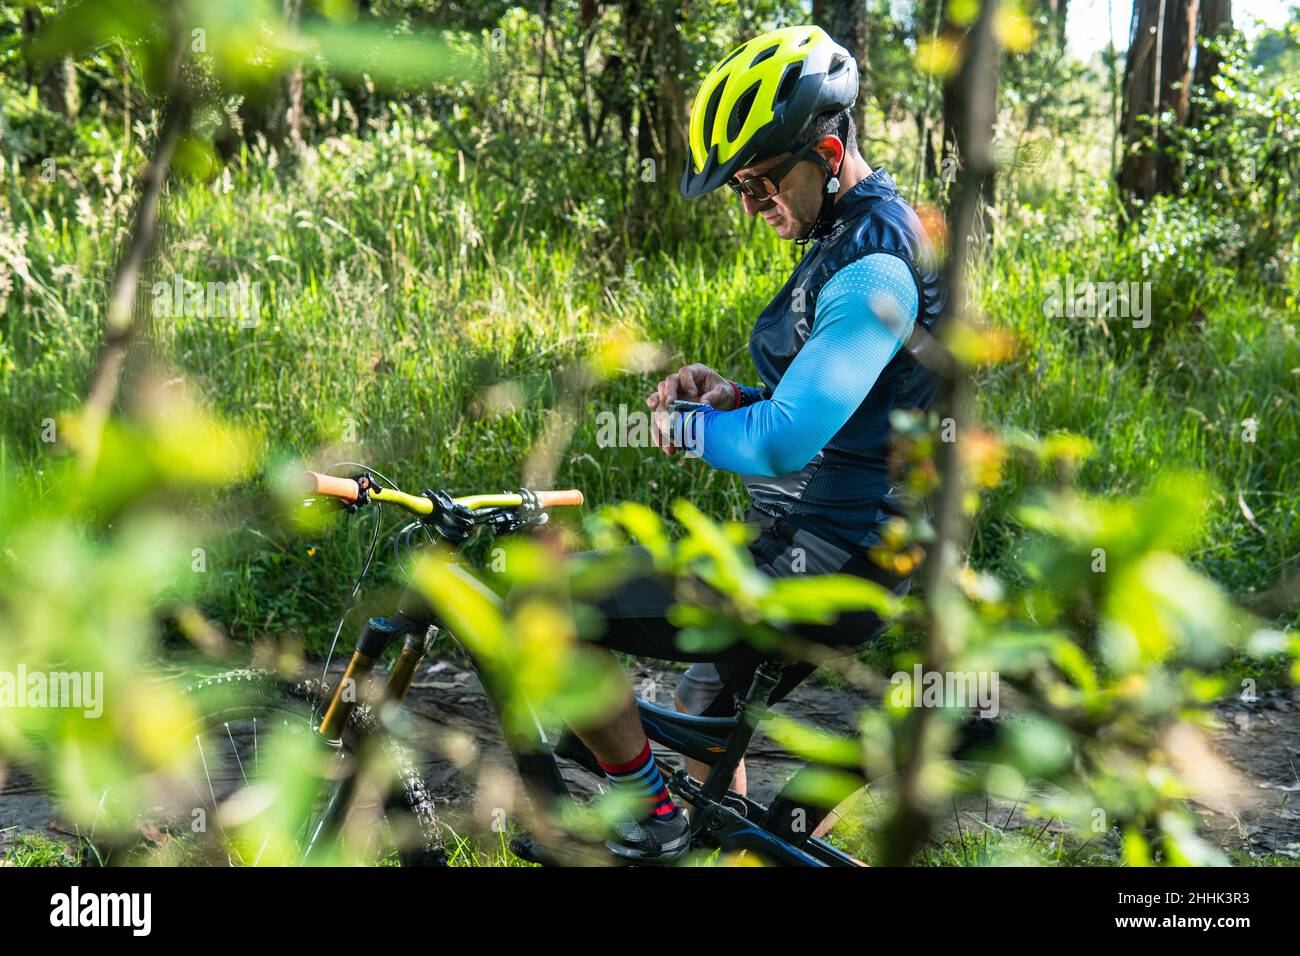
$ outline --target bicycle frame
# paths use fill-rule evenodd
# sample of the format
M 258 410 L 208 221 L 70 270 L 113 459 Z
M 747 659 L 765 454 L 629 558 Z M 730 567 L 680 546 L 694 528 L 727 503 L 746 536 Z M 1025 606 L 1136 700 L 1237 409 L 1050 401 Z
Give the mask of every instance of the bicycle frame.
M 779 681 L 784 664 L 767 661 L 758 667 L 746 696 L 738 700 L 735 718 L 688 716 L 639 699 L 637 705 L 646 736 L 678 754 L 705 763 L 710 769 L 703 782 L 659 762 L 671 794 L 692 804 L 692 835 L 727 851 L 753 850 L 780 864 L 799 866 L 858 866 L 858 861 L 827 843 L 788 825 L 801 812 L 803 821 L 818 821 L 827 810 L 779 794 L 769 809 L 728 787 L 767 708 L 766 702 Z M 330 747 L 339 747 L 353 710 L 362 702 L 360 690 L 387 649 L 398 639 L 404 642 L 378 702 L 397 705 L 406 697 L 418 668 L 442 626 L 424 598 L 408 588 L 390 618 L 371 617 L 362 628 L 342 678 L 335 687 L 315 733 Z M 538 721 L 528 733 L 503 727 L 507 746 L 532 800 L 546 811 L 555 811 L 557 802 L 571 797 L 555 757 L 566 757 L 603 778 L 597 759 L 570 730 L 552 747 Z M 351 502 L 390 501 L 415 514 L 428 515 L 434 510 L 435 500 L 352 480 L 315 475 L 317 489 Z M 351 801 L 355 778 L 351 775 L 333 783 L 322 815 L 308 843 L 307 854 L 335 835 Z M 519 493 L 443 500 L 469 510 L 511 508 L 545 499 L 554 504 L 581 503 L 580 492 Z M 537 863 L 562 864 L 564 854 L 529 838 L 514 841 L 516 853 Z M 451 563 L 448 570 L 489 603 L 500 606 L 501 599 L 461 565 Z M 473 662 L 490 702 L 500 711 L 503 697 L 490 674 L 480 667 L 470 651 L 457 641 Z M 425 846 L 423 855 L 435 860 L 439 847 Z
M 636 702 L 647 737 L 680 755 L 706 763 L 711 768 L 703 782 L 661 763 L 671 794 L 692 804 L 692 833 L 725 851 L 754 850 L 780 864 L 799 866 L 859 866 L 856 860 L 824 841 L 810 836 L 800 840 L 777 835 L 770 826 L 770 809 L 728 788 L 766 708 L 765 702 L 780 678 L 781 663 L 761 664 L 735 718 L 702 717 L 679 713 L 640 699 Z M 352 710 L 361 702 L 358 689 L 388 647 L 399 638 L 404 643 L 380 697 L 383 703 L 399 703 L 409 690 L 414 674 L 437 633 L 446 633 L 421 597 L 408 589 L 391 619 L 370 618 L 363 627 L 351 658 L 316 731 L 329 744 L 337 747 Z M 553 746 L 539 724 L 530 733 L 506 732 L 506 744 L 532 799 L 551 811 L 559 800 L 571 797 L 556 756 L 568 758 L 601 777 L 603 773 L 593 754 L 568 730 Z M 336 781 L 307 851 L 334 834 L 351 798 L 351 780 Z M 537 863 L 559 864 L 564 856 L 534 840 L 516 841 L 516 853 Z M 451 570 L 486 599 L 499 604 L 501 599 L 465 569 L 453 565 Z M 492 678 L 474 663 L 490 702 L 499 709 L 501 700 Z M 818 819 L 823 810 L 785 799 L 786 814 L 802 808 L 806 819 Z

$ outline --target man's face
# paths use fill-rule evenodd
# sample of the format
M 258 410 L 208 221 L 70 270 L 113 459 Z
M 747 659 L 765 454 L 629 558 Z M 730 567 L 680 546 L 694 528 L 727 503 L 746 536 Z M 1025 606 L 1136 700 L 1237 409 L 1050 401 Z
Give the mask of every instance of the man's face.
M 806 234 L 816 221 L 822 206 L 826 177 L 824 170 L 815 161 L 807 160 L 798 163 L 780 179 L 777 195 L 765 200 L 757 200 L 741 194 L 740 198 L 746 215 L 761 215 L 782 239 L 793 239 Z M 734 176 L 737 181 L 769 173 L 790 157 L 788 152 L 738 171 Z

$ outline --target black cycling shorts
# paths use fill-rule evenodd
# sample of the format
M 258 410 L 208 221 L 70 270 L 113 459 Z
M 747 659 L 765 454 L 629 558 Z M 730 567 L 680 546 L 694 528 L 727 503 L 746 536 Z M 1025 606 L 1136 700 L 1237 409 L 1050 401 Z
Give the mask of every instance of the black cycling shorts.
M 591 639 L 598 645 L 637 656 L 684 662 L 710 662 L 716 666 L 722 687 L 702 713 L 708 716 L 731 716 L 735 711 L 735 695 L 747 693 L 758 664 L 772 656 L 743 641 L 719 651 L 694 652 L 681 649 L 677 642 L 678 628 L 667 620 L 668 609 L 676 602 L 669 583 L 649 571 L 649 556 L 640 549 L 632 549 L 639 553 L 632 560 L 644 560 L 648 570 L 628 579 L 594 605 L 604 621 L 604 632 Z M 907 592 L 911 581 L 890 575 L 873 562 L 781 520 L 771 518 L 751 510 L 747 517 L 759 530 L 759 537 L 750 546 L 757 570 L 779 578 L 801 574 L 849 573 L 872 580 L 900 595 Z M 841 654 L 847 654 L 869 642 L 887 627 L 873 611 L 846 612 L 831 625 L 801 625 L 794 631 L 799 637 Z M 788 663 L 769 702 L 780 701 L 816 668 L 807 662 Z M 595 557 L 595 552 L 578 557 Z

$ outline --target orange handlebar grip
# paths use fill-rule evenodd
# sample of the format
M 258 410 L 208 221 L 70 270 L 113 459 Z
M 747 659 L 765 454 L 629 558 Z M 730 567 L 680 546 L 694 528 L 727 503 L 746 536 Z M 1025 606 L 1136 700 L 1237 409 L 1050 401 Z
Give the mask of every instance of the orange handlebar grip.
M 535 493 L 540 507 L 544 508 L 560 506 L 581 506 L 584 501 L 583 493 L 577 489 L 541 491 Z
M 315 493 L 332 496 L 348 502 L 355 502 L 359 495 L 359 487 L 356 480 L 308 471 L 307 475 L 312 479 Z

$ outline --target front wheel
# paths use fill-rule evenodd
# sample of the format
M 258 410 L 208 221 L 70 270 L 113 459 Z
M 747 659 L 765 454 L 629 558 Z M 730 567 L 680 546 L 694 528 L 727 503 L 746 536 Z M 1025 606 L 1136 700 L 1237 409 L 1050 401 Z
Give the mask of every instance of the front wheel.
M 190 752 L 178 776 L 149 794 L 131 837 L 97 849 L 101 862 L 245 866 L 351 862 L 395 862 L 404 865 L 436 865 L 444 862 L 439 824 L 417 764 L 405 747 L 384 729 L 374 712 L 361 705 L 354 710 L 340 744 L 333 745 L 316 735 L 314 727 L 328 700 L 328 688 L 320 680 L 290 679 L 265 671 L 246 669 L 200 678 L 185 691 L 199 717 L 187 733 Z

